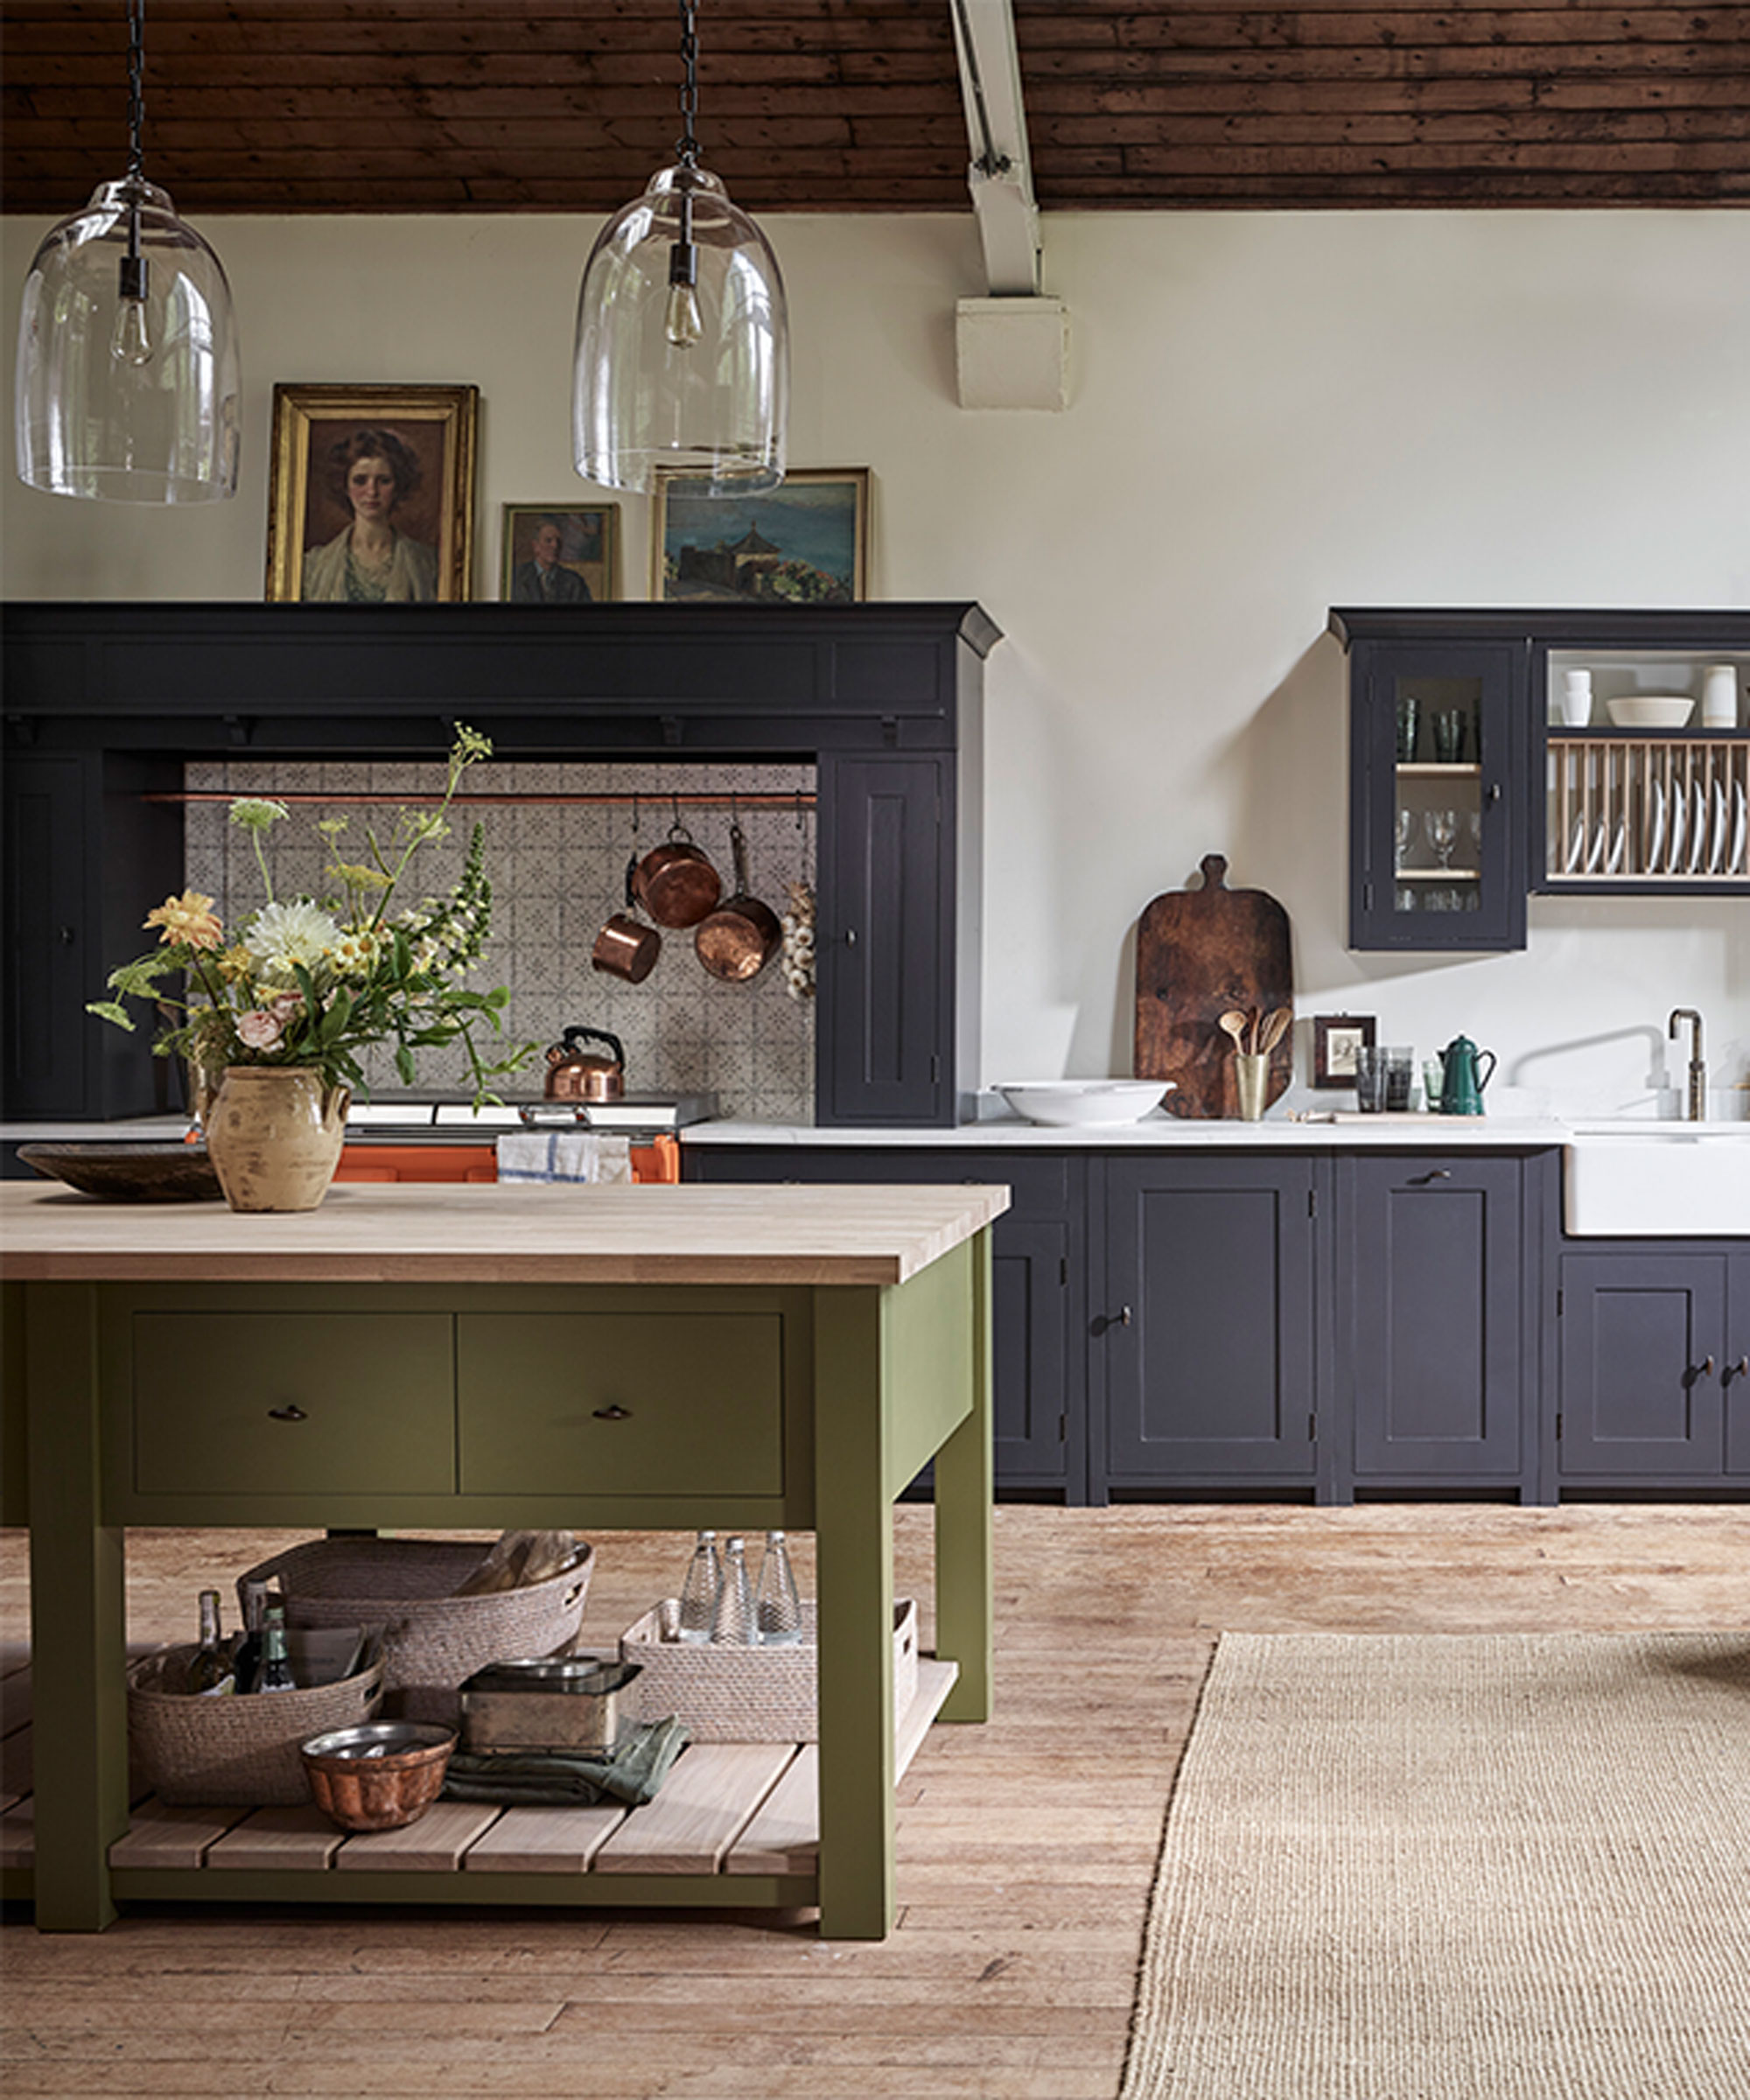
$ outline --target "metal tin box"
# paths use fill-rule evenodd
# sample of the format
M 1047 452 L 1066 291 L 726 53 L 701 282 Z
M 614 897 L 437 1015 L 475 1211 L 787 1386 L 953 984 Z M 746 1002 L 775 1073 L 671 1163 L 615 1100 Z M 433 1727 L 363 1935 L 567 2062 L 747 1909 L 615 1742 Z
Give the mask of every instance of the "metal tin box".
M 466 1679 L 460 1687 L 462 1749 L 471 1754 L 511 1751 L 543 1751 L 584 1754 L 603 1754 L 612 1750 L 630 1718 L 624 1696 L 640 1674 L 640 1665 L 574 1655 L 508 1660 L 488 1664 Z

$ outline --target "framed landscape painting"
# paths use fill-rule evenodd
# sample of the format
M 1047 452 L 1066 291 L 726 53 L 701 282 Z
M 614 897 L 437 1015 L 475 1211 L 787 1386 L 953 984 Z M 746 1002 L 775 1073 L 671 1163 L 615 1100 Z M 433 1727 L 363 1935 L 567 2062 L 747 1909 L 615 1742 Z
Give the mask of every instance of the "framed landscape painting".
M 776 489 L 757 495 L 708 496 L 704 480 L 676 473 L 662 476 L 654 501 L 652 597 L 666 602 L 816 606 L 858 602 L 866 595 L 869 469 L 794 469 Z
M 466 600 L 471 573 L 478 388 L 466 387 L 384 387 L 279 384 L 274 389 L 266 596 L 271 600 L 370 604 Z
M 550 505 L 507 504 L 503 507 L 500 595 L 501 601 L 525 604 L 571 604 L 607 602 L 617 597 L 619 505 Z

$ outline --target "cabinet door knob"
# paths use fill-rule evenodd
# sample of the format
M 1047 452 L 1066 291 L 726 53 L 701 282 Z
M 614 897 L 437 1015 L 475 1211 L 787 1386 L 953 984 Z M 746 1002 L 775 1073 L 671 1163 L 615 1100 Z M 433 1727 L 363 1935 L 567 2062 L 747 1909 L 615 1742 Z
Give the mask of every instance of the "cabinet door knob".
M 1102 1314 L 1098 1317 L 1095 1323 L 1096 1332 L 1102 1334 L 1116 1326 L 1130 1327 L 1132 1324 L 1132 1308 L 1126 1304 L 1116 1314 Z
M 1727 1364 L 1722 1373 L 1722 1384 L 1729 1383 L 1732 1379 L 1750 1377 L 1750 1354 L 1744 1354 L 1736 1362 Z
M 844 937 L 845 945 L 849 948 L 854 948 L 857 943 L 857 933 L 855 928 L 846 928 Z
M 1486 788 L 1484 800 L 1487 805 L 1493 807 L 1499 802 L 1502 794 L 1502 788 L 1499 782 L 1493 782 Z
M 1442 1167 L 1430 1170 L 1424 1173 L 1410 1177 L 1411 1186 L 1421 1186 L 1452 1178 L 1452 1170 Z
M 1712 1376 L 1714 1368 L 1714 1357 L 1710 1352 L 1698 1367 L 1690 1367 L 1690 1380 L 1693 1382 Z
M 631 1410 L 617 1404 L 612 1404 L 607 1406 L 592 1410 L 594 1418 L 608 1421 L 617 1421 L 629 1418 Z
M 267 1410 L 270 1418 L 288 1422 L 299 1422 L 308 1418 L 305 1411 L 292 1402 L 282 1407 Z

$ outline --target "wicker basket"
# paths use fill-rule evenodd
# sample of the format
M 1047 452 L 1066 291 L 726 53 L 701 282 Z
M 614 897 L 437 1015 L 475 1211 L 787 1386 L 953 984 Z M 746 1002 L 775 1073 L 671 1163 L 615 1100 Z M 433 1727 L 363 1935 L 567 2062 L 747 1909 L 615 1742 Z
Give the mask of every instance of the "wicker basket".
M 459 1725 L 459 1685 L 487 1662 L 560 1653 L 577 1638 L 593 1564 L 592 1549 L 580 1545 L 581 1560 L 560 1574 L 523 1587 L 466 1598 L 452 1594 L 486 1556 L 487 1544 L 368 1537 L 312 1540 L 257 1565 L 238 1579 L 240 1600 L 248 1581 L 275 1583 L 285 1597 L 287 1623 L 293 1628 L 376 1624 L 383 1628 L 384 1717 Z
M 381 1703 L 384 1669 L 381 1656 L 353 1676 L 318 1687 L 247 1696 L 196 1697 L 166 1688 L 182 1684 L 195 1645 L 178 1643 L 143 1658 L 128 1669 L 130 1746 L 140 1782 L 170 1804 L 276 1805 L 305 1803 L 312 1797 L 299 1752 L 302 1743 L 313 1736 L 371 1718 Z
M 648 1719 L 675 1714 L 698 1742 L 813 1742 L 818 1740 L 814 1602 L 803 1601 L 803 1642 L 794 1645 L 745 1647 L 662 1640 L 660 1630 L 665 1607 L 659 1606 L 637 1620 L 620 1638 L 620 1659 L 642 1666 L 637 1689 L 641 1713 Z M 916 1695 L 919 1626 L 915 1601 L 903 1599 L 895 1604 L 893 1665 L 895 1727 Z

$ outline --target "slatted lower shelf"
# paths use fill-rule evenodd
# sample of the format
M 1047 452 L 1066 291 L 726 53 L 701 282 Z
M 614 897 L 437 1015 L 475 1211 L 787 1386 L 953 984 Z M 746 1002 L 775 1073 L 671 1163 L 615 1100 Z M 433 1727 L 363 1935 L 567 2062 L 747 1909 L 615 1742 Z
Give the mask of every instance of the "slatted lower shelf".
M 683 1751 L 654 1801 L 643 1807 L 503 1808 L 440 1801 L 407 1829 L 353 1837 L 336 1830 L 315 1807 L 172 1807 L 150 1796 L 132 1806 L 130 1830 L 109 1847 L 116 1897 L 291 1900 L 804 1904 L 815 1900 L 818 1856 L 817 1748 L 811 1745 L 702 1744 Z M 916 1696 L 896 1726 L 895 1776 L 906 1770 L 958 1676 L 957 1665 L 920 1657 Z M 7 1894 L 23 1893 L 18 1880 L 33 1863 L 32 1803 L 28 1796 L 0 1812 L 0 1867 L 7 1871 Z M 13 1748 L 13 1765 L 28 1769 L 25 1744 Z

